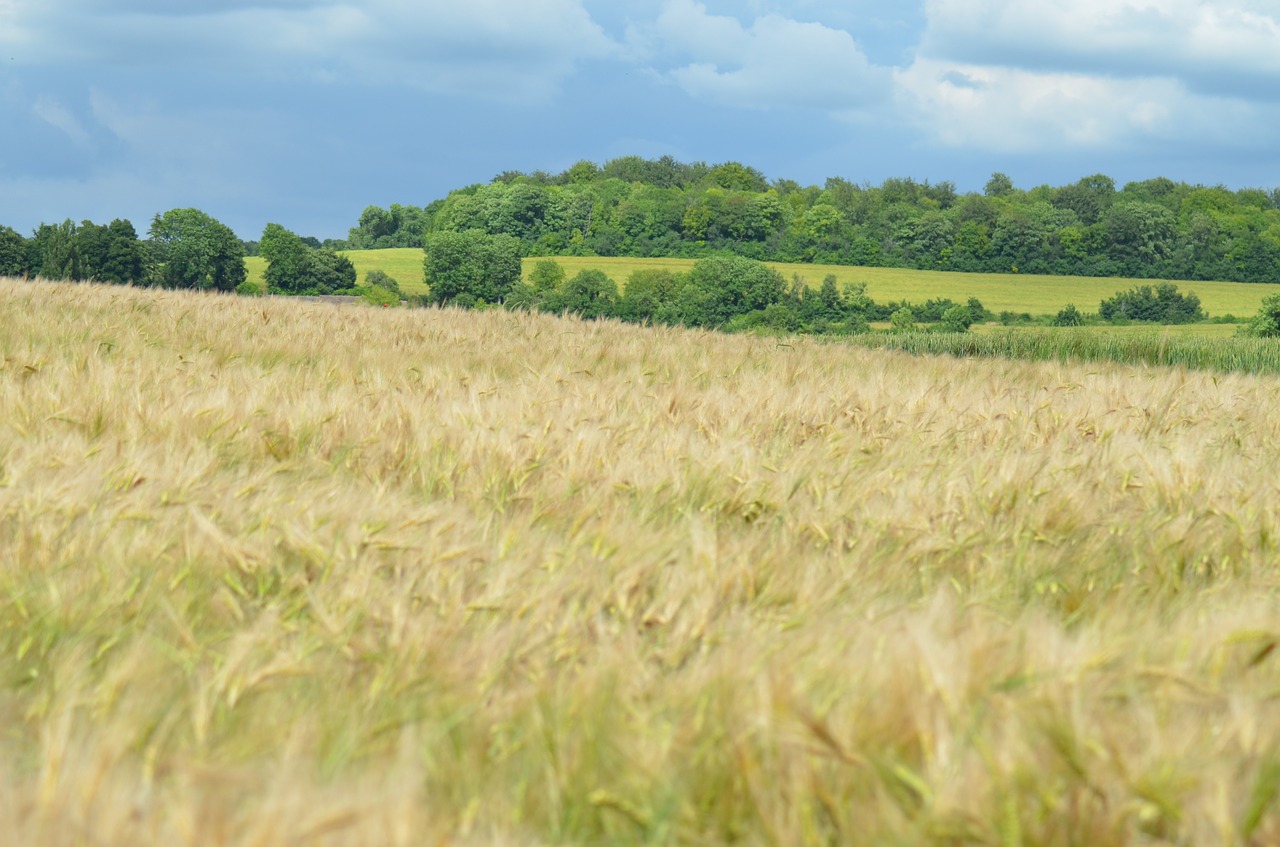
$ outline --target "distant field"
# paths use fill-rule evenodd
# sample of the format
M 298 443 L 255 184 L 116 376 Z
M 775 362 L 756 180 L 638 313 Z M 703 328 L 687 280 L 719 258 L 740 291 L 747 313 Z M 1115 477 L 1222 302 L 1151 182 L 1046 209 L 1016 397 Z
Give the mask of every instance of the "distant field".
M 1119 291 L 1154 281 L 1109 278 L 951 273 L 905 269 L 769 263 L 789 280 L 797 273 L 811 285 L 817 285 L 830 273 L 841 283 L 854 281 L 867 282 L 868 292 L 876 301 L 907 300 L 919 303 L 931 298 L 949 298 L 960 301 L 972 296 L 979 298 L 988 309 L 1041 315 L 1053 313 L 1072 302 L 1085 312 L 1096 311 L 1100 301 Z M 1263 297 L 1280 291 L 1280 285 L 1215 282 L 1177 282 L 1180 291 L 1194 291 L 1211 315 L 1233 314 L 1244 318 L 1256 312 Z M 354 263 L 361 281 L 369 270 L 381 269 L 397 280 L 405 294 L 424 293 L 421 250 L 410 248 L 344 252 Z M 621 286 L 634 271 L 644 269 L 689 270 L 696 260 L 651 258 L 552 257 L 572 276 L 582 269 L 601 268 Z M 266 264 L 259 256 L 247 259 L 250 280 L 261 285 Z M 524 259 L 526 277 L 539 258 Z
M 1085 312 L 1096 312 L 1100 301 L 1122 290 L 1156 281 L 1112 278 L 952 273 L 908 269 L 769 263 L 789 280 L 797 273 L 811 285 L 819 285 L 827 274 L 835 275 L 840 284 L 852 281 L 867 282 L 868 294 L 879 302 L 902 300 L 921 302 L 931 298 L 949 298 L 960 301 L 974 295 L 991 311 L 1027 312 L 1036 315 L 1054 313 L 1071 302 Z M 1266 295 L 1280 292 L 1280 285 L 1249 284 L 1224 282 L 1176 282 L 1181 292 L 1194 291 L 1211 315 L 1233 314 L 1244 318 L 1255 313 Z M 684 271 L 693 266 L 695 260 L 580 257 L 555 257 L 570 276 L 585 268 L 600 268 L 621 284 L 634 270 L 656 268 Z M 526 272 L 537 259 L 525 259 Z
M 357 251 L 340 251 L 350 258 L 357 271 L 358 282 L 362 284 L 367 273 L 372 270 L 381 270 L 397 280 L 404 294 L 418 294 L 427 292 L 423 279 L 423 250 L 415 248 L 394 248 L 390 249 Z M 265 283 L 264 274 L 268 263 L 261 257 L 247 257 L 248 281 L 263 287 Z

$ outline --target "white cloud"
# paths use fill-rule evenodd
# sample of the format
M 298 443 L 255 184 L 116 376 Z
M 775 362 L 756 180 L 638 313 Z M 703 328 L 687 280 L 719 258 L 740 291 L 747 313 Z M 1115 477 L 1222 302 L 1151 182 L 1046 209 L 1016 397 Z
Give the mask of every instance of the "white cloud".
M 92 148 L 92 141 L 89 134 L 70 110 L 57 100 L 43 95 L 32 106 L 32 112 L 40 119 L 51 126 L 59 130 L 77 145 L 86 148 Z
M 928 25 L 920 50 L 925 56 L 1064 72 L 1104 73 L 1114 76 L 1164 76 L 1181 80 L 1188 88 L 1229 95 L 1233 87 L 1251 88 L 1280 81 L 1280 10 L 1275 2 L 1250 2 L 1246 0 L 927 0 Z
M 749 27 L 731 17 L 709 14 L 705 6 L 692 0 L 667 0 L 653 30 L 653 43 L 692 61 L 665 74 L 692 97 L 724 105 L 764 109 L 786 106 L 814 107 L 834 114 L 853 110 L 882 98 L 888 89 L 889 73 L 871 65 L 855 40 L 847 32 L 818 23 L 802 22 L 771 13 L 757 17 Z
M 1280 18 L 1274 5 L 1227 0 L 927 0 L 928 24 L 914 63 L 894 73 L 903 113 L 944 145 L 997 151 L 1044 152 L 1088 149 L 1135 148 L 1159 143 L 1210 144 L 1227 149 L 1274 145 L 1276 111 L 1274 84 L 1280 81 Z

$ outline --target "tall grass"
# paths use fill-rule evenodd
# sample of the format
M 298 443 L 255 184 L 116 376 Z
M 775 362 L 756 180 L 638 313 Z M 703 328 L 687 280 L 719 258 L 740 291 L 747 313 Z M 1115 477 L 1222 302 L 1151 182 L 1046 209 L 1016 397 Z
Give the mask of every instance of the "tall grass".
M 807 844 L 1273 844 L 1280 841 L 1280 580 L 1274 458 L 1280 450 L 1280 395 L 1275 378 L 1110 365 L 907 356 L 900 352 L 484 311 L 342 309 L 308 303 L 82 285 L 0 283 L 0 819 L 8 843 L 28 845 Z
M 856 343 L 865 346 L 923 354 L 1047 361 L 1100 361 L 1260 374 L 1280 374 L 1280 346 L 1271 340 L 1236 337 L 1201 337 L 1156 329 L 1132 332 L 1119 332 L 1095 329 L 1056 328 L 1044 330 L 1007 330 L 978 334 L 933 333 L 875 334 L 856 337 Z

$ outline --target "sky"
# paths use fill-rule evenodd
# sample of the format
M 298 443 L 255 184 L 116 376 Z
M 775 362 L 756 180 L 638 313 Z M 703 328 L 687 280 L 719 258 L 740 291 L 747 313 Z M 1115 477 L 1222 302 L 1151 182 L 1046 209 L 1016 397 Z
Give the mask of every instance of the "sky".
M 954 183 L 960 191 L 977 191 L 998 170 L 1022 187 L 1065 184 L 1098 172 L 1124 182 L 1155 177 L 1230 187 L 1280 187 L 1280 0 L 491 0 L 0 0 L 0 222 L 28 235 L 42 221 L 131 219 L 142 233 L 156 214 L 172 208 L 198 207 L 253 240 L 269 221 L 317 238 L 344 237 L 367 205 L 421 205 L 508 170 L 558 172 L 581 160 L 603 161 L 625 155 L 750 164 L 768 177 L 821 185 L 829 176 L 875 185 L 892 176 Z

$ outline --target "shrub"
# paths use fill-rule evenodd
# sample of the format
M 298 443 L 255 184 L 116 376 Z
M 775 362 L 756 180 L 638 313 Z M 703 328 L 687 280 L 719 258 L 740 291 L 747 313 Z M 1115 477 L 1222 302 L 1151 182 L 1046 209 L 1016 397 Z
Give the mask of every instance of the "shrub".
M 1142 285 L 1124 292 L 1119 292 L 1111 298 L 1101 301 L 1099 314 L 1103 319 L 1115 322 L 1119 319 L 1166 324 L 1178 324 L 1196 322 L 1205 318 L 1199 299 L 1193 292 L 1183 295 L 1177 292 L 1177 286 L 1171 283 L 1161 283 L 1154 286 Z
M 1272 294 L 1264 298 L 1257 314 L 1247 323 L 1238 330 L 1239 334 L 1259 338 L 1271 338 L 1280 337 L 1280 294 Z
M 890 331 L 894 333 L 902 333 L 915 332 L 918 328 L 915 322 L 915 316 L 911 309 L 907 307 L 902 307 L 893 313 L 890 318 Z
M 365 302 L 375 306 L 383 307 L 400 306 L 400 294 L 378 285 L 370 285 L 359 288 L 359 294 Z
M 366 272 L 365 287 L 378 287 L 397 295 L 401 295 L 402 291 L 397 280 L 385 272 L 379 269 L 375 269 Z
M 973 322 L 972 311 L 966 306 L 954 305 L 946 310 L 941 316 L 940 327 L 941 331 L 962 333 L 967 331 Z
M 1083 316 L 1074 304 L 1068 304 L 1056 314 L 1052 322 L 1054 326 L 1062 327 L 1075 326 L 1081 326 L 1083 323 Z

